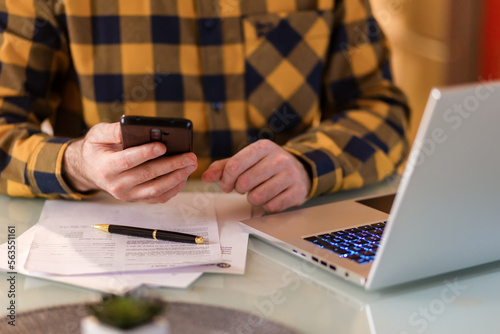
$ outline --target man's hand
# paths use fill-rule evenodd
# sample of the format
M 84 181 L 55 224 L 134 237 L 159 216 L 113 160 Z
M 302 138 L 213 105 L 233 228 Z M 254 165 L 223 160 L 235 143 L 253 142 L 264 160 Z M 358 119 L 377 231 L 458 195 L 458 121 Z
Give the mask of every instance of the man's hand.
M 197 167 L 197 158 L 192 152 L 169 157 L 160 157 L 167 151 L 165 145 L 157 142 L 129 148 L 122 151 L 121 144 L 121 135 L 119 123 L 100 123 L 90 129 L 85 137 L 70 144 L 66 150 L 63 163 L 66 174 L 66 179 L 75 190 L 82 192 L 100 189 L 106 191 L 119 200 L 132 201 L 142 201 L 150 203 L 163 203 L 176 195 L 184 186 L 189 176 Z
M 234 189 L 241 194 L 248 193 L 247 198 L 250 204 L 264 207 L 265 211 L 276 212 L 281 211 L 291 207 L 300 205 L 304 203 L 311 187 L 311 181 L 303 165 L 291 154 L 278 145 L 268 140 L 259 140 L 243 149 L 230 158 L 213 162 L 202 176 L 202 180 L 207 183 L 220 182 L 221 189 L 225 192 L 230 192 Z

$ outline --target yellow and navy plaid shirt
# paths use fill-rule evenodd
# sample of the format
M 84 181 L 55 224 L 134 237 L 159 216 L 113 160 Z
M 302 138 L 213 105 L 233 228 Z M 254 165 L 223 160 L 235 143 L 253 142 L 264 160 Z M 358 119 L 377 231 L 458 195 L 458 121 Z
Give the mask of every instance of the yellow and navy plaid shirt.
M 312 180 L 311 197 L 323 193 L 361 186 L 380 180 L 394 171 L 406 153 L 406 131 L 409 113 L 404 95 L 392 83 L 386 39 L 373 17 L 368 0 L 0 0 L 0 192 L 15 196 L 32 196 L 80 198 L 63 180 L 62 157 L 70 139 L 84 135 L 86 130 L 97 123 L 118 121 L 122 114 L 188 118 L 194 123 L 194 149 L 199 159 L 198 176 L 215 159 L 231 156 L 248 144 L 263 138 L 271 139 L 299 158 L 309 170 Z M 40 126 L 43 120 L 49 120 L 56 136 L 43 133 Z

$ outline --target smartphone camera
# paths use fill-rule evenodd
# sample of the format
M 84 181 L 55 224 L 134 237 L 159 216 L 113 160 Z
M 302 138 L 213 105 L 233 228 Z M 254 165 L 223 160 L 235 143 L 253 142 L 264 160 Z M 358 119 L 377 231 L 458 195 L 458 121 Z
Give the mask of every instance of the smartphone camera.
M 162 139 L 162 131 L 159 129 L 154 128 L 150 130 L 150 135 L 151 141 L 161 141 Z

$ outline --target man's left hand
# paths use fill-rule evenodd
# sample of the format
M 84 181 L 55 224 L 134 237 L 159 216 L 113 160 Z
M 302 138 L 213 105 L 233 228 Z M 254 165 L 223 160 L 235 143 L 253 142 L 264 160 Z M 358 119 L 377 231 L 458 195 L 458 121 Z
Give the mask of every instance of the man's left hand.
M 233 157 L 213 162 L 207 170 L 202 175 L 203 182 L 210 183 L 220 182 L 221 189 L 227 193 L 234 190 L 241 194 L 247 193 L 247 199 L 250 204 L 263 207 L 268 212 L 278 212 L 294 206 L 299 206 L 305 202 L 311 188 L 311 181 L 305 168 L 299 160 L 280 146 L 269 140 L 259 140 L 238 152 Z

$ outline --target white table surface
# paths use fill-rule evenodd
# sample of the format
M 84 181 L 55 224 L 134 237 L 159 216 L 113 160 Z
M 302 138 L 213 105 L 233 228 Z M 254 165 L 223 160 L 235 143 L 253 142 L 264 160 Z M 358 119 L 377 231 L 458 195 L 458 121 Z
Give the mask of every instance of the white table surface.
M 205 274 L 188 289 L 177 289 L 161 288 L 156 289 L 166 300 L 208 304 L 234 308 L 256 314 L 242 325 L 241 333 L 248 332 L 249 328 L 258 329 L 258 320 L 260 316 L 286 325 L 304 333 L 394 333 L 398 334 L 431 333 L 500 333 L 500 263 L 495 263 L 379 292 L 368 292 L 307 263 L 299 258 L 284 252 L 257 239 L 250 237 L 246 271 L 244 275 Z M 101 296 L 98 292 L 36 278 L 17 275 L 16 298 L 18 312 L 63 304 L 95 301 Z M 15 225 L 18 235 L 36 223 L 43 205 L 43 200 L 14 198 L 0 195 L 0 244 L 7 240 L 7 225 Z M 390 180 L 358 190 L 324 196 L 311 201 L 306 205 L 314 205 L 372 194 L 385 193 L 395 189 L 396 182 Z M 0 312 L 3 316 L 1 321 L 6 321 L 8 302 L 6 291 L 8 287 L 7 274 L 0 272 Z M 185 191 L 196 191 L 208 189 L 192 181 Z

